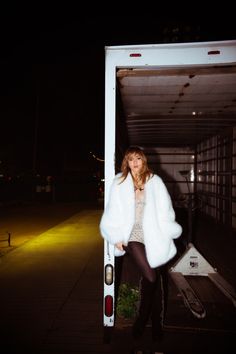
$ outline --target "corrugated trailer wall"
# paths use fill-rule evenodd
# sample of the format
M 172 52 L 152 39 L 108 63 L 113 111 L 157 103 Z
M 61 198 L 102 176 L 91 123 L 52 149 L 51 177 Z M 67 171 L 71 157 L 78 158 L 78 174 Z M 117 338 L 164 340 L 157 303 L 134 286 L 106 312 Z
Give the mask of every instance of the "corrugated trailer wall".
M 181 199 L 189 193 L 194 193 L 194 150 L 190 148 L 161 148 L 151 149 L 145 149 L 148 158 L 149 164 L 152 169 L 154 173 L 156 173 L 164 180 L 166 185 L 173 200 L 176 202 Z M 189 190 L 188 188 L 185 177 L 183 177 L 183 172 L 189 172 Z
M 196 169 L 197 173 L 196 180 L 196 189 L 198 197 L 202 202 L 201 205 L 201 212 L 215 219 L 216 222 L 224 225 L 229 228 L 236 226 L 236 216 L 233 210 L 235 210 L 234 191 L 233 184 L 235 184 L 235 164 L 234 159 L 235 141 L 233 138 L 233 131 L 235 133 L 235 128 L 233 129 L 228 129 L 213 137 L 200 143 L 197 147 Z
M 236 127 L 234 127 L 233 130 L 233 139 L 232 158 L 232 226 L 235 230 L 236 228 Z
M 198 203 L 198 207 L 202 213 L 212 218 L 218 223 L 220 223 L 230 228 L 236 228 L 236 128 L 231 128 L 223 131 L 219 134 L 201 142 L 195 150 L 189 147 L 183 148 L 146 148 L 145 151 L 148 157 L 149 164 L 153 171 L 162 177 L 170 193 L 175 205 L 180 207 L 187 206 L 187 197 L 189 193 L 195 193 L 196 202 Z

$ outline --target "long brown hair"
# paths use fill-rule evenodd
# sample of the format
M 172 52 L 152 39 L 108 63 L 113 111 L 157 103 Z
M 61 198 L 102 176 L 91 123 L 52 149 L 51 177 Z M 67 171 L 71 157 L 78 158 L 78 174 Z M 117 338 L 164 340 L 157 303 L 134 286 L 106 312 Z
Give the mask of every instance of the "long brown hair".
M 137 155 L 142 159 L 143 163 L 143 167 L 139 177 L 144 185 L 153 175 L 153 173 L 148 166 L 147 159 L 147 158 L 143 151 L 139 147 L 135 146 L 131 146 L 126 150 L 121 166 L 121 173 L 122 171 L 121 179 L 122 179 L 121 183 L 126 179 L 129 172 L 131 172 L 128 161 L 131 155 Z

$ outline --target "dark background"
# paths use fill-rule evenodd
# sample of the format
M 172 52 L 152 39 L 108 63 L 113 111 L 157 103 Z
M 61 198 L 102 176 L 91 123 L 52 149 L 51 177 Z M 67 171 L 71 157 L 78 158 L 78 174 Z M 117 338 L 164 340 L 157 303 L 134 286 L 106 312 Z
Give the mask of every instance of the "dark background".
M 103 163 L 97 161 L 90 152 L 102 159 L 104 154 L 104 47 L 110 45 L 143 44 L 221 40 L 235 39 L 235 26 L 232 9 L 224 7 L 220 9 L 213 8 L 208 15 L 201 6 L 191 9 L 188 16 L 178 8 L 178 13 L 174 8 L 172 14 L 157 7 L 139 8 L 113 3 L 111 9 L 108 5 L 105 12 L 102 8 L 96 8 L 90 3 L 74 6 L 49 2 L 45 4 L 41 2 L 32 4 L 22 2 L 17 5 L 13 3 L 1 8 L 1 26 L 0 87 L 1 91 L 0 102 L 1 127 L 0 132 L 0 174 L 11 176 L 40 174 L 57 176 L 70 175 L 73 171 L 89 175 L 103 169 Z M 187 5 L 183 11 L 189 10 Z

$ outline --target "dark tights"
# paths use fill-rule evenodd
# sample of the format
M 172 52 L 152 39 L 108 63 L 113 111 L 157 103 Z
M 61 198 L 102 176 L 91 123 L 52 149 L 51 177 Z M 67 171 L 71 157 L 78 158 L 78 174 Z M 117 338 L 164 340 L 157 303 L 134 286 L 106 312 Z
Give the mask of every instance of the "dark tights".
M 143 244 L 139 242 L 132 241 L 127 244 L 129 245 L 123 248 L 130 254 L 130 255 L 135 262 L 139 269 L 143 277 L 152 283 L 155 283 L 156 279 L 156 274 L 155 269 L 151 268 L 147 260 L 145 248 L 144 244 Z
M 164 309 L 163 298 L 162 279 L 159 268 L 151 268 L 149 264 L 146 256 L 146 252 L 144 244 L 135 241 L 131 241 L 124 248 L 131 257 L 139 269 L 142 276 L 141 283 L 141 299 L 139 309 L 139 313 L 137 318 L 133 326 L 133 333 L 134 337 L 141 337 L 143 331 L 151 313 L 152 321 L 152 333 L 154 341 L 160 334 L 162 329 L 163 323 L 163 311 Z

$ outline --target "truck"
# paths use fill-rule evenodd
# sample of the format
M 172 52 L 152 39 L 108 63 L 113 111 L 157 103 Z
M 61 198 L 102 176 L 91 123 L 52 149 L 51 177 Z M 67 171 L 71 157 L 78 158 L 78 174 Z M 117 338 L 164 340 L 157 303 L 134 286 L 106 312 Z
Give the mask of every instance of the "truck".
M 181 43 L 113 46 L 105 46 L 105 185 L 104 208 L 108 200 L 110 186 L 116 173 L 118 172 L 123 153 L 129 145 L 136 145 L 142 148 L 148 157 L 149 164 L 153 171 L 162 177 L 170 193 L 175 208 L 187 208 L 187 228 L 184 252 L 170 270 L 189 309 L 199 318 L 203 318 L 206 314 L 201 301 L 189 284 L 184 279 L 186 275 L 207 276 L 236 304 L 235 290 L 230 284 L 233 274 L 226 280 L 217 271 L 198 251 L 193 243 L 193 211 L 198 207 L 202 214 L 231 230 L 236 229 L 236 40 Z M 104 281 L 103 318 L 104 330 L 115 326 L 115 284 L 116 274 L 114 254 L 114 246 L 104 241 Z

